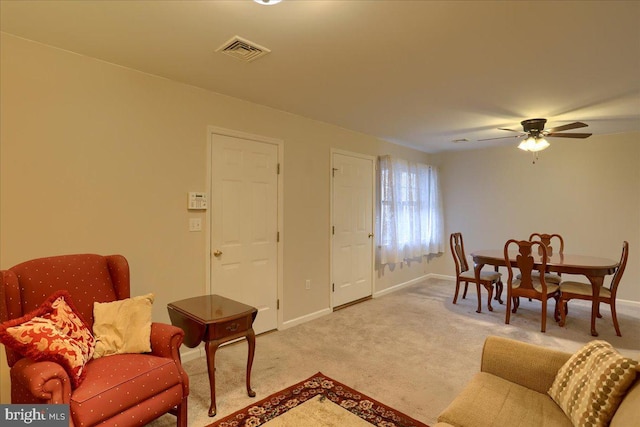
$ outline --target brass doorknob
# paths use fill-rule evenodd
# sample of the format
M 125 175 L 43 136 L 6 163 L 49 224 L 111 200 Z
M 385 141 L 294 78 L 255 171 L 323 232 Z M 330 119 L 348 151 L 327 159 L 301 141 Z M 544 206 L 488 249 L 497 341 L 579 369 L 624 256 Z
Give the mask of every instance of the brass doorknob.
M 369 233 L 368 236 L 370 238 L 371 238 L 375 235 L 373 233 Z
M 222 251 L 219 250 L 215 250 L 213 253 L 214 256 L 216 257 L 220 257 L 222 255 Z

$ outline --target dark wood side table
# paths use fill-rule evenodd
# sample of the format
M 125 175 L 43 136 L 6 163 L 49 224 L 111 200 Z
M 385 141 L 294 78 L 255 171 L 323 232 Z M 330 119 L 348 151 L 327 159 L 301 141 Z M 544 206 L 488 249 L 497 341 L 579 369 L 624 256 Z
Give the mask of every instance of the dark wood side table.
M 206 342 L 205 346 L 210 386 L 211 403 L 208 413 L 210 417 L 216 416 L 215 381 L 215 354 L 220 344 L 239 338 L 246 337 L 248 344 L 248 357 L 246 373 L 246 384 L 247 392 L 250 397 L 255 397 L 255 392 L 251 389 L 250 382 L 251 371 L 255 349 L 255 334 L 252 327 L 253 322 L 257 314 L 257 308 L 217 295 L 206 295 L 182 300 L 170 303 L 167 307 L 172 324 L 183 329 L 185 333 L 184 344 L 191 348 L 196 347 L 202 341 Z

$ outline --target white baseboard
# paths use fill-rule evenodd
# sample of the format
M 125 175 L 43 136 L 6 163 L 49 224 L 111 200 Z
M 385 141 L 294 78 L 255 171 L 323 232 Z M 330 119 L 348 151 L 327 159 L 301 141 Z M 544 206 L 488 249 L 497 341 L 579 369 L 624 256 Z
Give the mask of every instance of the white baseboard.
M 203 357 L 204 357 L 205 353 L 204 347 L 201 345 L 195 348 L 184 348 L 183 347 L 184 351 L 181 351 L 181 360 L 183 363 Z
M 457 279 L 454 276 L 438 274 L 431 273 L 427 275 L 427 278 L 439 279 L 443 280 L 454 281 Z
M 284 322 L 278 330 L 284 330 L 289 328 L 324 316 L 332 313 L 332 310 L 330 308 L 326 308 L 291 320 Z
M 431 275 L 427 274 L 399 284 L 390 287 L 374 293 L 373 298 L 381 297 L 382 296 L 394 292 L 403 288 L 423 281 L 429 278 Z
M 640 309 L 640 301 L 627 300 L 618 298 L 616 302 L 618 306 L 623 305 L 623 306 L 634 307 Z M 430 279 L 430 278 L 446 280 L 455 281 L 455 277 L 453 276 L 437 274 L 426 274 L 426 278 Z

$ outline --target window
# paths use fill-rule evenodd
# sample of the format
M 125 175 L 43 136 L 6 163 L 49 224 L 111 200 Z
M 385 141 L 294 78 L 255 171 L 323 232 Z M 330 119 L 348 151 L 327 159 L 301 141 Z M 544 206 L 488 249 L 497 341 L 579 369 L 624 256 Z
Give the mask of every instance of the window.
M 380 264 L 398 263 L 406 260 L 444 251 L 444 233 L 442 207 L 437 168 L 427 165 L 386 156 L 379 158 L 380 190 Z

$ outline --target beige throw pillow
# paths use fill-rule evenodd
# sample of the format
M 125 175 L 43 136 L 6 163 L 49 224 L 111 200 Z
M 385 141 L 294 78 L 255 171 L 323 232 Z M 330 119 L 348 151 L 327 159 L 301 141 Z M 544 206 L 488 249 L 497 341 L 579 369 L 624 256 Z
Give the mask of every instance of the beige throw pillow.
M 150 336 L 151 332 L 151 324 L 152 304 L 154 300 L 154 294 L 150 294 L 107 303 L 94 302 L 94 319 L 93 332 L 97 342 L 93 359 L 114 354 L 151 352 Z
M 548 393 L 555 402 L 559 405 L 575 426 L 593 427 L 607 426 L 627 390 L 634 382 L 638 368 L 638 362 L 632 359 L 621 356 L 608 342 L 596 340 L 588 343 L 568 360 L 558 372 L 554 381 Z

